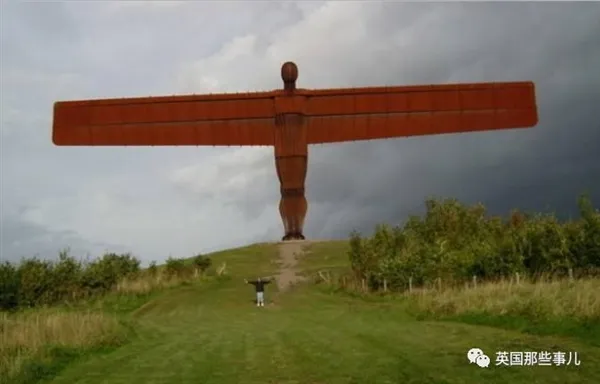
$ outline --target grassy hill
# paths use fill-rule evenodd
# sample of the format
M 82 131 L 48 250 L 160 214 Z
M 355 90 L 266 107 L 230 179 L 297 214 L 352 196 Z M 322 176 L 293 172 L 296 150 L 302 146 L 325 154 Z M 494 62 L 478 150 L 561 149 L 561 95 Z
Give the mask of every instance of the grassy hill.
M 73 333 L 85 322 L 103 330 L 87 337 L 104 337 L 106 342 L 81 354 L 70 354 L 61 350 L 25 369 L 31 374 L 18 379 L 31 382 L 46 373 L 46 382 L 55 384 L 246 383 L 504 383 L 600 383 L 600 341 L 598 323 L 582 324 L 568 321 L 528 321 L 526 317 L 502 316 L 503 300 L 518 296 L 525 307 L 544 301 L 565 302 L 585 299 L 588 306 L 598 306 L 600 285 L 596 279 L 567 283 L 484 285 L 464 291 L 450 291 L 401 295 L 371 295 L 341 291 L 332 285 L 314 283 L 309 279 L 285 291 L 280 291 L 276 285 L 267 287 L 267 307 L 255 308 L 253 288 L 244 284 L 243 279 L 277 274 L 280 269 L 278 244 L 261 244 L 212 254 L 213 266 L 226 269 L 224 276 L 204 278 L 129 301 L 124 297 L 106 298 L 101 304 L 69 309 L 81 320 L 70 325 Z M 338 241 L 306 244 L 295 268 L 307 277 L 323 270 L 337 271 L 348 268 L 348 242 Z M 581 366 L 495 366 L 496 351 L 551 351 L 577 352 Z M 468 363 L 467 352 L 472 347 L 480 348 L 491 357 L 491 365 L 484 369 Z M 63 347 L 78 344 L 77 340 L 63 341 Z M 110 324 L 93 316 L 109 316 Z

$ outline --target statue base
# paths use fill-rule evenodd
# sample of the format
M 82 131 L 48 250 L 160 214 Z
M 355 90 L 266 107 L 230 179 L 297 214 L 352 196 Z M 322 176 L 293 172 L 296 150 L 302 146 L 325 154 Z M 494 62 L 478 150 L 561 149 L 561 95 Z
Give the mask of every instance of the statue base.
M 305 238 L 303 234 L 299 233 L 294 233 L 290 234 L 285 234 L 287 235 L 283 236 L 282 241 L 295 240 L 305 240 Z

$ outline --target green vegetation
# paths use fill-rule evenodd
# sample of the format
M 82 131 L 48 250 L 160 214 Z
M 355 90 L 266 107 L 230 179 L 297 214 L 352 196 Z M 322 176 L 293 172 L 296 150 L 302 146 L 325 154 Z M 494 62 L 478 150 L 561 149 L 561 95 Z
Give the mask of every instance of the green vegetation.
M 140 261 L 128 254 L 107 254 L 98 259 L 82 263 L 63 250 L 56 261 L 40 260 L 36 258 L 24 259 L 16 265 L 6 262 L 0 264 L 0 314 L 0 383 L 34 382 L 40 378 L 52 375 L 67 363 L 91 351 L 108 350 L 123 344 L 133 335 L 133 327 L 127 317 L 118 315 L 127 314 L 155 296 L 158 292 L 190 282 L 197 276 L 198 264 L 186 265 L 176 271 L 165 268 L 160 270 L 154 265 L 145 270 L 140 270 Z
M 597 277 L 600 266 L 600 212 L 594 209 L 590 200 L 583 196 L 578 201 L 581 215 L 579 219 L 561 223 L 553 214 L 528 215 L 514 210 L 507 219 L 486 216 L 483 205 L 465 206 L 454 200 L 427 200 L 425 217 L 411 217 L 404 226 L 392 228 L 386 225 L 377 226 L 372 236 L 364 238 L 354 232 L 348 243 L 334 243 L 319 245 L 306 260 L 324 259 L 325 253 L 333 265 L 340 264 L 345 256 L 350 262 L 351 270 L 335 267 L 322 269 L 314 280 L 328 283 L 328 288 L 361 296 L 371 293 L 393 294 L 391 299 L 402 303 L 408 312 L 420 319 L 455 321 L 513 329 L 531 333 L 574 336 L 589 344 L 600 347 L 600 281 Z
M 100 258 L 89 262 L 82 262 L 69 255 L 67 251 L 60 252 L 59 261 L 40 260 L 36 258 L 24 259 L 17 265 L 6 262 L 0 264 L 0 275 L 2 283 L 0 293 L 0 309 L 9 310 L 71 302 L 107 293 L 115 287 L 121 280 L 133 277 L 140 274 L 140 261 L 128 254 L 121 255 L 113 254 L 107 254 Z
M 79 279 L 23 278 L 25 270 L 48 276 L 67 267 L 40 267 L 3 265 L 2 305 L 13 312 L 0 315 L 0 373 L 6 383 L 100 384 L 141 383 L 512 383 L 600 383 L 600 281 L 595 274 L 599 258 L 599 215 L 586 199 L 579 200 L 583 218 L 563 224 L 551 216 L 513 213 L 508 221 L 485 217 L 481 207 L 464 207 L 454 201 L 428 201 L 427 213 L 423 219 L 412 218 L 403 228 L 378 227 L 371 237 L 354 236 L 348 241 L 309 243 L 296 267 L 319 284 L 303 284 L 287 292 L 278 292 L 276 285 L 266 288 L 267 307 L 255 308 L 253 290 L 242 279 L 273 275 L 278 271 L 277 244 L 260 244 L 187 259 L 170 259 L 163 265 L 152 264 L 148 269 L 117 267 L 118 275 L 95 273 L 96 284 L 82 283 L 87 265 L 80 265 Z M 582 365 L 554 367 L 504 367 L 495 365 L 495 351 L 577 352 Z M 485 370 L 467 362 L 466 351 L 477 346 L 490 355 L 493 364 Z M 113 264 L 136 265 L 127 255 L 112 255 Z M 54 281 L 46 291 L 35 289 L 32 282 Z M 70 282 L 70 290 L 58 285 Z M 66 292 L 85 292 L 69 296 Z
M 398 291 L 414 286 L 434 285 L 441 281 L 446 285 L 462 285 L 474 277 L 483 280 L 495 280 L 511 278 L 517 274 L 534 279 L 544 276 L 561 277 L 572 276 L 574 272 L 583 276 L 594 274 L 600 270 L 600 214 L 586 197 L 581 197 L 579 201 L 580 219 L 562 223 L 552 214 L 527 215 L 514 210 L 506 221 L 499 217 L 488 217 L 484 206 L 480 204 L 469 207 L 450 199 L 442 201 L 431 199 L 426 202 L 426 213 L 424 217 L 411 217 L 404 226 L 392 228 L 386 225 L 379 225 L 372 237 L 363 239 L 356 232 L 351 235 L 349 256 L 355 279 L 364 279 L 371 290 L 381 289 L 385 285 L 390 289 Z

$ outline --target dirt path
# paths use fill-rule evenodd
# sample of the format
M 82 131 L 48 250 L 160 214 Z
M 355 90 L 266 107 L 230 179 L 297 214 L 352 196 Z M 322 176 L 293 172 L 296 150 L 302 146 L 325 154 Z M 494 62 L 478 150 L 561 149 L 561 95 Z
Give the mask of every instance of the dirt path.
M 299 240 L 297 241 L 288 241 L 279 243 L 278 248 L 279 246 L 280 268 L 279 273 L 276 277 L 278 286 L 280 291 L 284 291 L 288 289 L 293 285 L 305 279 L 304 277 L 296 274 L 297 272 L 296 266 L 298 258 L 302 256 L 304 249 L 309 243 L 309 241 Z

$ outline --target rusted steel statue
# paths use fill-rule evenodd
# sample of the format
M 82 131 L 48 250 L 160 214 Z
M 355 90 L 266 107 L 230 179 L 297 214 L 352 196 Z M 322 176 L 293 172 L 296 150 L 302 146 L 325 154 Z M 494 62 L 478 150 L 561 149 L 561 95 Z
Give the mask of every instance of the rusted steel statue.
M 307 208 L 305 193 L 305 181 L 307 170 L 308 145 L 351 141 L 529 127 L 536 126 L 538 119 L 533 82 L 490 83 L 308 90 L 295 88 L 299 70 L 293 62 L 285 62 L 280 70 L 284 88 L 268 92 L 111 99 L 56 102 L 54 106 L 53 144 L 64 146 L 274 146 L 275 164 L 280 183 L 281 197 L 279 208 L 285 231 L 283 240 L 304 239 L 303 229 Z

